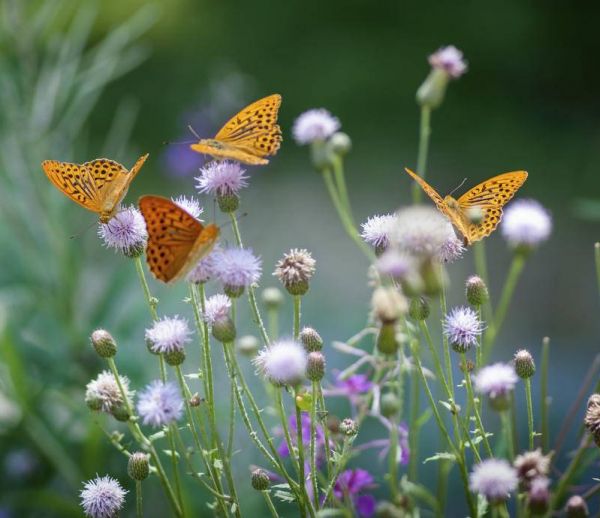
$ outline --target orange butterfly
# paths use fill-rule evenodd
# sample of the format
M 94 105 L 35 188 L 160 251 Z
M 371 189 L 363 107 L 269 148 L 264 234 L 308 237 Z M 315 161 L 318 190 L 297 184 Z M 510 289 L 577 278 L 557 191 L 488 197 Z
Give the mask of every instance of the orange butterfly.
M 141 168 L 149 155 L 145 154 L 139 158 L 129 172 L 123 165 L 115 161 L 103 158 L 96 159 L 82 164 L 46 160 L 41 164 L 44 171 L 52 183 L 63 193 L 77 203 L 87 209 L 98 214 L 101 222 L 106 223 L 116 214 L 119 205 L 125 196 L 130 184 Z
M 204 257 L 212 250 L 220 233 L 219 228 L 213 224 L 203 226 L 199 221 L 178 205 L 169 199 L 157 196 L 142 196 L 139 201 L 139 207 L 145 220 L 148 233 L 148 241 L 146 251 L 146 258 L 150 270 L 156 278 L 166 283 L 174 282 L 183 277 Z
M 197 143 L 190 145 L 191 149 L 197 152 L 210 155 L 217 159 L 230 159 L 251 165 L 267 164 L 268 160 L 264 157 L 275 155 L 279 148 L 282 140 L 281 131 L 277 123 L 278 111 L 282 100 L 280 94 L 274 94 L 254 102 L 242 110 L 227 122 L 212 139 L 202 139 Z
M 503 207 L 514 195 L 527 179 L 528 173 L 524 171 L 516 171 L 501 174 L 477 185 L 457 199 L 449 195 L 443 198 L 428 183 L 415 173 L 405 167 L 406 172 L 414 178 L 435 203 L 437 207 L 463 235 L 465 246 L 480 240 L 493 232 L 501 220 Z M 472 216 L 480 217 L 480 221 L 474 222 Z

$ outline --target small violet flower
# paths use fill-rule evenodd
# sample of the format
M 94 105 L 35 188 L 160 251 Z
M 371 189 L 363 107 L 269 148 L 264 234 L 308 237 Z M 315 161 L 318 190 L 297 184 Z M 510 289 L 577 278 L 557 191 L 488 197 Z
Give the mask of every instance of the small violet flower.
M 226 288 L 237 289 L 243 289 L 258 281 L 261 273 L 261 260 L 253 254 L 252 250 L 232 247 L 215 252 L 213 256 L 214 273 L 217 279 L 224 284 Z
M 466 352 L 473 346 L 478 344 L 478 339 L 484 328 L 483 324 L 474 310 L 468 307 L 459 307 L 451 310 L 451 312 L 445 316 L 443 324 L 443 330 L 444 334 L 448 339 L 455 351 L 460 352 Z
M 503 218 L 501 222 L 501 231 L 503 236 L 509 243 L 512 247 L 519 247 L 534 248 L 549 238 L 552 231 L 552 220 L 548 211 L 538 201 L 527 199 L 523 199 L 511 203 L 504 212 Z
M 90 518 L 112 518 L 116 516 L 124 504 L 127 491 L 123 489 L 117 480 L 109 476 L 99 477 L 98 476 L 94 479 L 84 483 L 84 488 L 80 493 L 81 505 L 86 516 Z
M 219 196 L 234 195 L 238 195 L 239 191 L 248 185 L 246 171 L 239 163 L 230 161 L 212 161 L 200 169 L 200 176 L 196 178 L 198 192 Z
M 140 211 L 136 208 L 131 206 L 126 208 L 122 208 L 108 223 L 100 224 L 98 230 L 98 236 L 103 240 L 104 244 L 107 248 L 112 248 L 131 258 L 139 257 L 143 252 L 145 248 L 147 239 L 147 232 L 144 219 Z
M 215 276 L 215 270 L 214 259 L 215 255 L 221 252 L 221 247 L 217 244 L 209 254 L 198 261 L 198 262 L 186 276 L 186 281 L 196 284 L 204 284 Z
M 195 218 L 199 219 L 203 212 L 203 209 L 200 205 L 199 201 L 192 197 L 187 197 L 183 195 L 171 199 L 172 201 Z
M 346 498 L 350 498 L 354 505 L 359 516 L 366 518 L 373 516 L 375 512 L 376 504 L 375 498 L 371 495 L 367 494 L 361 494 L 363 491 L 374 487 L 374 478 L 370 473 L 363 469 L 345 470 L 340 474 L 336 482 L 333 490 L 335 497 L 342 501 Z
M 182 415 L 184 407 L 184 402 L 176 385 L 170 382 L 164 383 L 161 381 L 157 380 L 152 382 L 139 394 L 138 399 L 137 409 L 143 423 L 158 428 L 167 425 L 180 419 Z
M 229 317 L 229 311 L 232 305 L 231 300 L 225 295 L 221 294 L 217 294 L 210 297 L 206 301 L 204 314 L 202 315 L 204 320 L 211 326 L 218 322 L 225 320 Z
M 268 348 L 264 348 L 253 361 L 259 372 L 268 380 L 275 385 L 279 386 L 284 385 L 295 385 L 302 381 L 305 374 L 307 363 L 307 354 L 303 346 L 298 342 L 291 340 L 281 340 L 274 343 Z
M 325 140 L 335 133 L 340 127 L 340 121 L 325 109 L 311 109 L 301 114 L 295 121 L 292 130 L 293 136 L 298 144 L 303 145 Z
M 145 339 L 152 352 L 158 354 L 162 354 L 183 351 L 185 344 L 189 342 L 192 333 L 188 326 L 188 322 L 178 316 L 173 317 L 165 317 L 155 322 L 152 327 L 146 330 L 145 335 Z
M 310 444 L 311 422 L 310 415 L 306 412 L 301 412 L 301 431 L 302 443 L 306 446 Z M 316 435 L 316 447 L 317 455 L 321 454 L 320 450 L 325 444 L 325 437 L 323 429 L 321 425 L 317 423 L 315 427 Z M 289 416 L 288 422 L 290 430 L 290 434 L 293 445 L 297 445 L 297 423 L 295 414 Z M 287 457 L 291 454 L 285 440 L 278 446 L 278 453 L 283 457 Z
M 369 217 L 366 222 L 361 224 L 362 229 L 361 236 L 364 241 L 376 248 L 376 250 L 381 251 L 385 250 L 389 246 L 390 238 L 390 233 L 395 222 L 395 216 L 391 214 L 386 214 L 382 215 L 377 215 Z
M 502 460 L 490 458 L 483 461 L 475 466 L 469 477 L 470 482 L 469 486 L 472 491 L 486 497 L 488 501 L 496 503 L 501 502 L 507 499 L 512 491 L 516 490 L 518 483 L 518 479 L 516 471 L 506 460 Z
M 455 79 L 458 78 L 467 71 L 467 64 L 463 57 L 463 53 L 451 44 L 450 46 L 442 47 L 433 54 L 429 56 L 428 60 L 430 65 L 434 68 L 443 70 L 450 76 Z
M 502 363 L 497 363 L 483 368 L 473 376 L 474 385 L 477 392 L 481 393 L 493 398 L 503 397 L 513 390 L 519 378 L 515 371 L 514 366 Z

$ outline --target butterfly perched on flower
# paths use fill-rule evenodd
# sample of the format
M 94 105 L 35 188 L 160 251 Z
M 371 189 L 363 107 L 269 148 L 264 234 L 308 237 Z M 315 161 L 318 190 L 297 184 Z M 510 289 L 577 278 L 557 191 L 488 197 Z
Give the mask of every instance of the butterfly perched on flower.
M 148 238 L 146 250 L 146 259 L 150 270 L 156 278 L 166 283 L 174 282 L 185 276 L 201 259 L 210 253 L 216 242 L 220 232 L 218 227 L 214 224 L 204 225 L 176 203 L 166 198 L 155 196 L 142 196 L 139 201 L 138 205 L 146 223 Z
M 405 168 L 406 172 L 414 178 L 436 205 L 439 210 L 447 217 L 463 236 L 465 245 L 478 241 L 489 235 L 494 231 L 501 219 L 503 206 L 511 199 L 526 180 L 528 175 L 527 171 L 517 171 L 504 173 L 491 178 L 474 187 L 457 199 L 449 195 L 442 198 L 435 189 L 430 186 L 425 180 L 409 169 Z
M 202 139 L 190 146 L 194 151 L 212 156 L 217 159 L 229 159 L 251 165 L 268 164 L 267 156 L 273 156 L 278 150 L 282 141 L 281 130 L 277 123 L 278 111 L 281 104 L 281 96 L 276 93 L 254 102 L 242 110 L 228 121 L 212 139 Z
M 52 183 L 65 195 L 83 207 L 97 214 L 102 223 L 107 223 L 116 214 L 120 203 L 125 196 L 132 181 L 140 170 L 149 155 L 145 154 L 139 158 L 130 170 L 126 169 L 123 165 L 115 161 L 104 158 L 100 158 L 81 164 L 47 160 L 41 164 L 44 171 Z

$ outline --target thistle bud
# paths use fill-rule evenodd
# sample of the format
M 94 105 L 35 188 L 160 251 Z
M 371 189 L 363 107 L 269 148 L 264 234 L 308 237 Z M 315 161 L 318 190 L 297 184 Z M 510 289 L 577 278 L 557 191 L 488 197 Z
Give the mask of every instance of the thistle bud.
M 417 103 L 421 106 L 426 106 L 432 109 L 439 107 L 442 103 L 445 96 L 446 89 L 450 79 L 447 73 L 439 69 L 432 69 L 427 77 L 417 91 L 416 97 Z
M 390 324 L 396 322 L 401 315 L 407 312 L 408 306 L 406 299 L 397 289 L 390 287 L 378 287 L 374 292 L 372 298 L 372 306 L 375 317 L 384 324 Z
M 567 518 L 586 518 L 589 516 L 589 512 L 588 507 L 585 501 L 580 495 L 575 495 L 570 497 L 566 505 L 565 510 Z
M 320 381 L 324 376 L 326 363 L 324 355 L 320 352 L 310 352 L 307 357 L 306 378 L 312 381 Z
M 351 150 L 352 144 L 350 137 L 346 133 L 340 132 L 335 132 L 330 138 L 328 144 L 331 151 L 337 155 L 342 156 L 346 154 Z
M 85 402 L 89 409 L 93 411 L 102 411 L 104 404 L 104 399 L 100 396 L 96 394 L 90 393 L 92 394 L 86 394 Z
M 171 366 L 176 366 L 180 365 L 185 361 L 186 355 L 185 350 L 181 349 L 179 350 L 174 350 L 164 353 L 163 356 L 167 364 Z
M 421 297 L 417 297 L 410 300 L 409 315 L 413 320 L 422 321 L 426 320 L 430 314 L 430 306 L 428 302 L 425 298 Z
M 471 372 L 474 370 L 475 366 L 474 362 L 471 360 L 467 359 L 465 363 L 461 361 L 459 365 L 459 369 L 463 372 Z
M 476 276 L 472 276 L 467 279 L 466 284 L 466 296 L 467 300 L 471 305 L 476 307 L 481 306 L 489 300 L 489 293 L 487 287 L 484 282 L 480 277 Z
M 137 481 L 141 481 L 147 478 L 149 474 L 149 458 L 148 454 L 141 452 L 135 452 L 129 457 L 128 466 L 127 470 L 129 475 L 132 479 Z
M 534 360 L 531 354 L 526 350 L 519 350 L 514 356 L 514 360 L 515 370 L 518 376 L 523 379 L 531 378 L 534 374 L 536 369 Z
M 585 426 L 593 437 L 596 443 L 600 448 L 600 394 L 593 394 L 588 401 L 584 422 Z
M 254 357 L 260 347 L 260 342 L 255 336 L 251 335 L 244 335 L 237 340 L 237 350 L 242 354 L 249 357 Z
M 262 300 L 268 310 L 277 310 L 283 305 L 284 301 L 284 296 L 280 289 L 273 287 L 268 287 L 262 291 Z
M 307 352 L 317 352 L 321 350 L 323 346 L 323 341 L 321 337 L 318 332 L 314 329 L 309 327 L 304 327 L 300 333 L 299 338 Z
M 230 299 L 239 298 L 244 292 L 245 286 L 241 285 L 232 285 L 226 284 L 222 287 L 224 292 Z
M 213 323 L 212 328 L 212 334 L 214 338 L 218 341 L 222 343 L 229 343 L 233 342 L 236 336 L 236 331 L 235 326 L 232 319 L 228 316 L 218 320 Z
M 434 258 L 426 258 L 423 262 L 420 269 L 420 275 L 424 284 L 424 294 L 430 296 L 435 296 L 439 294 L 446 285 L 448 281 L 446 272 Z
M 258 491 L 264 491 L 269 489 L 270 485 L 270 480 L 268 474 L 264 470 L 260 469 L 255 469 L 251 475 L 251 483 L 253 488 Z
M 381 396 L 380 400 L 380 404 L 381 414 L 385 417 L 389 418 L 393 416 L 399 412 L 401 406 L 400 401 L 396 395 L 392 392 L 387 392 Z
M 394 323 L 383 323 L 379 331 L 377 338 L 377 348 L 382 354 L 391 355 L 395 354 L 399 348 L 399 344 L 396 335 L 396 328 Z
M 531 482 L 531 486 L 529 490 L 527 503 L 529 512 L 534 515 L 542 515 L 546 513 L 548 509 L 550 500 L 550 493 L 548 488 L 549 484 L 549 480 L 543 476 L 535 479 Z
M 198 393 L 196 393 L 192 395 L 189 400 L 189 403 L 191 407 L 197 407 L 201 405 L 202 400 Z
M 96 352 L 100 357 L 105 358 L 110 358 L 115 356 L 117 351 L 117 345 L 114 339 L 111 334 L 107 331 L 103 329 L 98 329 L 93 332 L 91 336 L 91 342 Z
M 217 202 L 220 210 L 225 213 L 232 213 L 236 211 L 239 207 L 239 197 L 235 194 L 230 193 L 226 194 L 217 194 Z
M 349 418 L 345 418 L 339 425 L 339 431 L 343 434 L 350 437 L 357 435 L 358 431 L 358 425 L 354 420 Z
M 111 408 L 110 412 L 117 421 L 124 422 L 128 421 L 131 417 L 129 412 L 127 408 L 124 404 L 118 404 Z

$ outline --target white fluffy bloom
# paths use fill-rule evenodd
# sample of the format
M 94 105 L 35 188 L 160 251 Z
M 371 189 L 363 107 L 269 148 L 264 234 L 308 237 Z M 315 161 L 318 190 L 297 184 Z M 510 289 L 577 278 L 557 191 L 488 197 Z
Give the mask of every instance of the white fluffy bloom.
M 180 419 L 183 413 L 184 407 L 184 402 L 176 385 L 171 382 L 163 383 L 162 381 L 156 380 L 151 383 L 139 394 L 137 408 L 139 414 L 144 424 L 152 426 L 156 428 L 164 426 Z
M 86 387 L 85 400 L 87 405 L 93 409 L 109 413 L 115 408 L 123 403 L 123 397 L 118 385 L 112 372 L 108 370 L 104 370 L 95 379 L 90 381 Z M 127 398 L 131 400 L 133 393 L 129 387 L 130 380 L 124 376 L 119 376 L 119 380 Z
M 477 391 L 493 398 L 504 395 L 513 390 L 515 385 L 518 381 L 518 377 L 513 366 L 508 364 L 501 363 L 497 363 L 492 365 L 484 367 L 473 377 L 474 384 Z
M 391 214 L 386 214 L 382 215 L 377 215 L 369 217 L 366 222 L 361 224 L 362 229 L 361 236 L 363 240 L 378 249 L 384 249 L 388 247 L 390 239 L 390 233 L 395 223 L 395 216 Z
M 552 220 L 550 214 L 541 204 L 534 200 L 526 199 L 518 200 L 510 204 L 505 211 L 501 224 L 501 231 L 506 240 L 513 246 L 521 246 L 534 247 L 538 245 L 549 238 L 552 230 Z
M 291 340 L 281 340 L 273 344 L 268 348 L 263 349 L 253 361 L 261 374 L 267 378 L 270 382 L 276 385 L 294 385 L 300 382 L 304 377 L 307 364 L 307 354 L 303 346 L 298 342 Z
M 469 486 L 472 491 L 482 495 L 492 502 L 497 502 L 506 500 L 512 491 L 516 490 L 518 483 L 517 471 L 505 460 L 489 458 L 483 461 L 475 466 L 469 478 L 470 483 Z
M 337 131 L 340 127 L 340 121 L 325 109 L 311 109 L 301 114 L 295 121 L 292 130 L 293 136 L 297 143 L 302 145 L 311 143 L 315 141 L 327 139 Z
M 152 327 L 146 330 L 145 335 L 146 341 L 153 352 L 159 354 L 182 351 L 186 343 L 190 342 L 190 336 L 192 333 L 188 326 L 188 322 L 178 316 L 173 317 L 165 317 L 155 322 Z
M 200 205 L 199 201 L 192 197 L 188 197 L 181 195 L 175 198 L 172 198 L 172 201 L 195 218 L 199 220 L 202 213 L 203 213 L 203 209 Z
M 213 325 L 217 322 L 224 320 L 229 316 L 229 311 L 231 307 L 231 300 L 225 294 L 217 294 L 207 298 L 205 305 L 205 310 L 203 314 L 203 318 L 209 325 Z
M 125 501 L 125 496 L 127 491 L 123 489 L 117 480 L 109 476 L 99 477 L 98 476 L 94 479 L 84 483 L 84 489 L 80 492 L 81 504 L 86 516 L 90 518 L 114 518 L 122 507 Z

